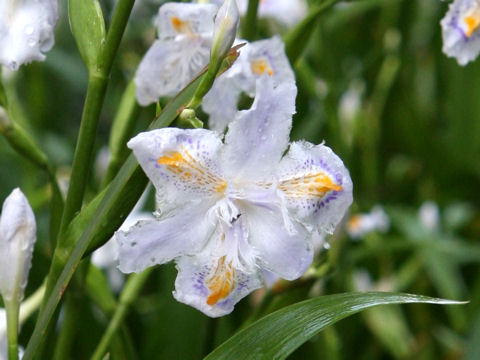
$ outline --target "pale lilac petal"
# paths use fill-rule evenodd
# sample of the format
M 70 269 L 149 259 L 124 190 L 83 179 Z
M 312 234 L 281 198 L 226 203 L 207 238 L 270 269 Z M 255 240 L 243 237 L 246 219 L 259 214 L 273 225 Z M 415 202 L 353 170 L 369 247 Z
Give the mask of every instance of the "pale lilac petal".
M 199 203 L 195 205 L 178 211 L 174 215 L 157 220 L 140 221 L 126 232 L 121 231 L 114 233 L 117 241 L 119 250 L 119 268 L 123 273 L 140 272 L 150 266 L 166 263 L 177 257 L 188 254 L 192 255 L 202 250 L 206 242 L 213 232 L 215 227 L 211 220 L 205 215 L 211 204 Z
M 178 206 L 183 206 L 190 201 L 203 198 L 214 201 L 216 197 L 220 196 L 226 185 L 216 161 L 219 155 L 220 149 L 223 145 L 218 134 L 204 129 L 192 129 L 186 130 L 174 128 L 163 128 L 139 134 L 128 142 L 128 147 L 132 149 L 136 158 L 156 189 L 161 211 L 167 211 Z
M 254 180 L 263 178 L 270 175 L 278 165 L 283 153 L 287 147 L 292 123 L 292 116 L 295 112 L 296 87 L 294 83 L 283 83 L 274 88 L 272 79 L 265 75 L 257 81 L 257 93 L 251 109 L 238 112 L 234 121 L 230 124 L 226 137 L 224 150 L 222 156 L 225 171 L 232 178 L 238 178 Z
M 293 232 L 288 230 L 285 226 L 285 220 L 282 213 L 277 207 L 258 204 L 250 204 L 245 207 L 245 218 L 248 228 L 250 245 L 255 249 L 258 265 L 274 273 L 287 280 L 294 280 L 300 277 L 308 268 L 312 262 L 313 258 L 313 248 L 308 231 L 301 225 L 297 223 L 292 223 L 293 228 Z
M 285 199 L 291 216 L 309 227 L 315 228 L 322 232 L 332 233 L 336 226 L 343 217 L 346 211 L 352 202 L 352 182 L 348 171 L 339 157 L 329 148 L 322 144 L 316 146 L 307 142 L 295 142 L 290 145 L 290 149 L 281 162 L 277 173 L 279 184 L 279 188 Z

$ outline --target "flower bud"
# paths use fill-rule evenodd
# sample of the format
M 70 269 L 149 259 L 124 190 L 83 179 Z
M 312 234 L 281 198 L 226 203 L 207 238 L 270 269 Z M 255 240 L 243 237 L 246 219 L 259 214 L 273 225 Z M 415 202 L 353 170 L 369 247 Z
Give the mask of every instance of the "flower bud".
M 239 20 L 239 11 L 235 0 L 226 0 L 220 8 L 215 19 L 213 37 L 212 35 L 211 62 L 215 63 L 224 58 L 230 49 L 235 39 Z
M 22 301 L 30 267 L 34 244 L 36 240 L 36 224 L 33 212 L 24 194 L 17 188 L 9 195 L 3 204 L 0 220 L 0 291 L 5 302 L 18 301 Z

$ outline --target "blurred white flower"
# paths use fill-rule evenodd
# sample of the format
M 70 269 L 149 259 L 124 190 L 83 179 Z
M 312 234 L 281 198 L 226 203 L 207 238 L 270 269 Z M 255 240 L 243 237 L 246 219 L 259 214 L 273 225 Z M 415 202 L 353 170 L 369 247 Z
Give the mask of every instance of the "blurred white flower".
M 209 61 L 211 39 L 214 26 L 214 18 L 217 11 L 217 6 L 212 4 L 167 3 L 160 7 L 156 22 L 158 33 L 158 38 L 152 45 L 142 60 L 135 76 L 136 93 L 139 104 L 146 105 L 158 101 L 159 97 L 175 95 L 192 80 Z
M 295 110 L 296 86 L 290 81 L 274 87 L 271 77 L 263 76 L 258 80 L 255 101 L 249 110 L 238 112 L 225 137 L 213 131 L 202 129 L 187 130 L 167 128 L 141 133 L 127 143 L 162 198 L 162 213 L 157 220 L 139 222 L 127 232 L 118 232 L 120 269 L 125 272 L 139 272 L 150 266 L 176 260 L 178 272 L 174 295 L 177 300 L 195 307 L 209 316 L 216 317 L 230 313 L 239 300 L 263 285 L 261 269 L 265 269 L 287 280 L 294 280 L 301 276 L 311 264 L 313 256 L 312 232 L 331 233 L 352 201 L 352 183 L 347 170 L 340 159 L 326 146 L 300 142 L 289 143 L 289 135 Z
M 439 205 L 432 201 L 428 201 L 423 203 L 419 209 L 418 213 L 418 217 L 420 222 L 424 228 L 432 232 L 438 231 L 440 227 L 440 211 L 438 206 Z
M 14 70 L 18 69 L 20 65 L 34 61 L 42 61 L 46 58 L 44 53 L 51 49 L 54 43 L 54 27 L 58 17 L 57 10 L 57 0 L 1 0 L 0 5 L 0 64 Z
M 305 0 L 260 0 L 258 11 L 258 17 L 272 19 L 285 26 L 291 27 L 306 16 L 308 8 L 307 4 Z M 237 0 L 238 7 L 242 16 L 246 14 L 248 6 L 248 0 Z M 220 6 L 224 0 L 211 0 L 211 3 L 216 4 Z M 206 2 L 203 0 L 197 0 L 197 2 Z
M 17 188 L 9 195 L 3 204 L 0 220 L 0 292 L 3 296 L 4 302 L 11 301 L 22 301 L 27 283 L 29 270 L 30 270 L 34 244 L 36 240 L 36 224 L 33 212 L 24 194 Z
M 480 18 L 480 0 L 456 0 L 449 6 L 449 10 L 441 22 L 443 41 L 443 52 L 450 57 L 456 58 L 458 63 L 463 66 L 477 57 L 480 52 Z
M 360 239 L 372 232 L 378 231 L 383 233 L 387 232 L 390 227 L 390 220 L 388 216 L 380 205 L 376 205 L 378 206 L 373 207 L 370 213 L 365 213 L 353 215 L 348 221 L 346 229 L 350 237 L 354 239 Z
M 272 38 L 248 43 L 240 50 L 240 56 L 229 70 L 217 78 L 212 88 L 204 98 L 202 106 L 203 110 L 209 115 L 209 124 L 211 129 L 216 131 L 223 132 L 229 123 L 233 120 L 238 109 L 238 104 L 241 94 L 244 93 L 254 99 L 256 90 L 256 80 L 263 76 L 269 76 L 272 80 L 275 87 L 283 82 L 295 82 L 295 76 L 284 50 L 284 44 L 280 37 L 276 36 Z M 242 43 L 242 40 L 238 40 L 237 43 Z

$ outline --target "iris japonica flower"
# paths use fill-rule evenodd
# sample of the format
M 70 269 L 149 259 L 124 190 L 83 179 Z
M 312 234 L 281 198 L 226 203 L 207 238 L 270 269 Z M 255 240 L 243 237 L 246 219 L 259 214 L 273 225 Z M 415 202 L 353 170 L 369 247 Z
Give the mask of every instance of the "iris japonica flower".
M 203 110 L 209 115 L 209 124 L 211 129 L 223 132 L 226 128 L 230 120 L 234 118 L 238 108 L 238 103 L 242 93 L 244 93 L 251 98 L 255 98 L 256 86 L 256 80 L 265 75 L 271 76 L 274 86 L 284 82 L 295 82 L 295 76 L 285 52 L 285 47 L 283 42 L 280 37 L 276 36 L 269 39 L 247 43 L 244 47 L 240 49 L 240 55 L 230 69 L 216 79 L 214 85 L 204 98 L 202 106 Z M 243 43 L 240 39 L 238 42 Z
M 36 240 L 36 224 L 33 212 L 24 194 L 17 188 L 9 195 L 3 204 L 0 220 L 0 292 L 5 302 L 15 301 L 16 302 L 21 301 L 23 298 L 30 268 L 34 244 Z
M 135 76 L 136 93 L 138 102 L 143 106 L 157 101 L 162 96 L 172 96 L 178 93 L 208 63 L 210 55 L 210 48 L 214 25 L 214 19 L 217 12 L 217 6 L 212 4 L 166 3 L 160 7 L 156 24 L 158 32 L 158 38 L 152 45 L 141 62 Z
M 380 232 L 384 233 L 388 231 L 390 227 L 390 218 L 386 213 L 382 206 L 378 205 L 373 207 L 369 213 L 361 213 L 353 215 L 349 220 L 347 224 L 347 232 L 351 238 L 356 239 L 360 239 L 364 237 L 368 234 L 374 232 Z
M 175 260 L 178 271 L 174 294 L 177 300 L 195 307 L 212 318 L 230 313 L 238 301 L 254 290 L 263 286 L 262 268 L 288 280 L 294 280 L 301 276 L 311 264 L 313 255 L 312 236 L 316 233 L 332 232 L 352 201 L 352 183 L 348 172 L 341 160 L 332 150 L 323 144 L 317 145 L 302 141 L 289 144 L 289 135 L 295 110 L 296 85 L 290 81 L 274 87 L 271 77 L 263 76 L 258 80 L 255 101 L 250 109 L 238 112 L 224 139 L 218 132 L 202 129 L 187 129 L 167 128 L 141 133 L 129 141 L 128 147 L 132 149 L 141 166 L 156 188 L 159 207 L 156 220 L 139 222 L 127 232 L 117 232 L 116 237 L 119 243 L 119 269 L 125 273 L 140 272 L 150 266 Z
M 43 61 L 45 58 L 45 52 L 49 51 L 53 46 L 54 42 L 54 28 L 58 16 L 57 11 L 57 0 L 2 0 L 0 3 L 0 64 L 5 66 L 13 70 L 17 70 L 20 65 L 34 61 Z
M 456 58 L 458 63 L 463 66 L 477 57 L 480 52 L 480 0 L 455 0 L 450 6 L 446 15 L 441 21 L 443 40 L 443 52 L 449 56 Z

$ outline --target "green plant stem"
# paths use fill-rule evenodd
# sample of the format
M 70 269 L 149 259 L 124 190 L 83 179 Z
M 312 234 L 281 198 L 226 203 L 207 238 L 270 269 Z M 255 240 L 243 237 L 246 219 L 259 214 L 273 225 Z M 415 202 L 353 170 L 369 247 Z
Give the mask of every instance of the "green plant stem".
M 91 359 L 94 360 L 101 360 L 109 347 L 110 343 L 122 324 L 128 312 L 130 305 L 134 302 L 146 281 L 153 270 L 153 266 L 138 274 L 134 274 L 129 277 L 120 297 L 119 303 L 111 320 L 108 327 L 96 349 Z
M 256 35 L 257 27 L 257 17 L 260 0 L 249 0 L 247 12 L 242 25 L 242 32 L 243 38 L 249 41 L 253 41 Z
M 8 360 L 18 360 L 18 347 L 19 311 L 19 302 L 16 300 L 4 301 L 7 319 L 7 328 L 8 350 Z

